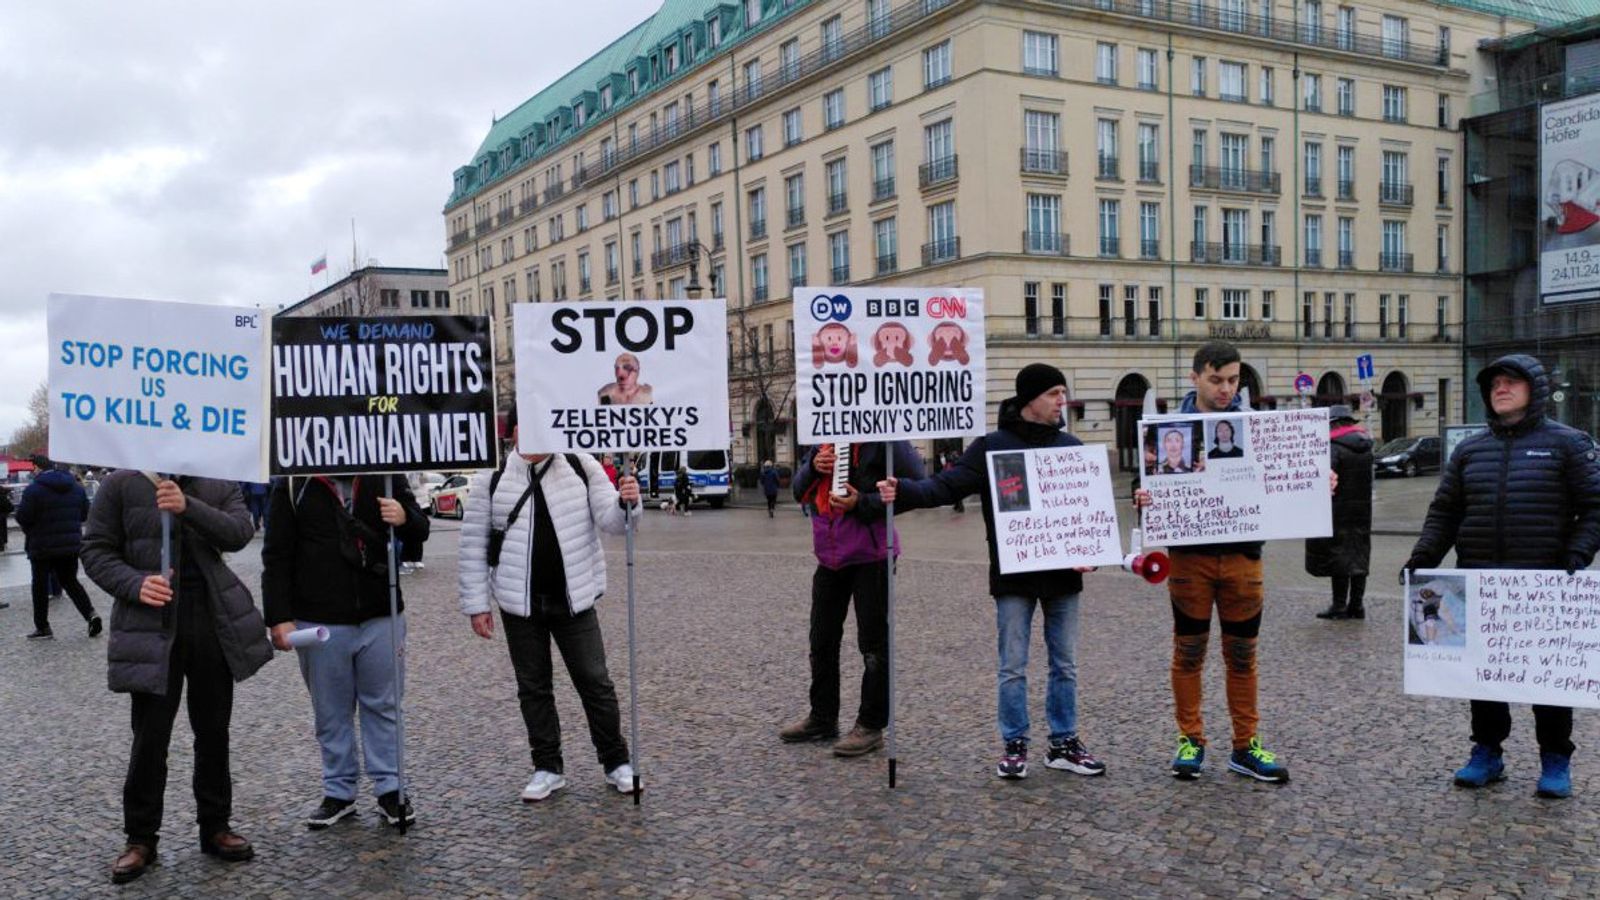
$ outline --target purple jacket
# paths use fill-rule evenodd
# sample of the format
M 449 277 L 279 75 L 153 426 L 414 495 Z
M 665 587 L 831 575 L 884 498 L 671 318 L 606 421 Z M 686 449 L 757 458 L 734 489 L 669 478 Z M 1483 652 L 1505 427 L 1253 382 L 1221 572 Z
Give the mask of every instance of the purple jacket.
M 877 492 L 876 483 L 885 477 L 883 443 L 854 444 L 857 455 L 851 468 L 849 482 L 861 494 L 856 508 L 848 513 L 835 509 L 812 515 L 814 551 L 820 566 L 837 571 L 848 566 L 885 561 L 889 555 L 885 516 L 886 508 Z M 813 490 L 826 490 L 829 482 L 811 466 L 814 448 L 798 468 L 793 485 L 796 499 L 808 505 L 814 501 Z M 920 457 L 908 442 L 893 442 L 896 477 L 922 478 L 924 471 Z M 897 529 L 895 539 L 897 552 L 901 545 Z

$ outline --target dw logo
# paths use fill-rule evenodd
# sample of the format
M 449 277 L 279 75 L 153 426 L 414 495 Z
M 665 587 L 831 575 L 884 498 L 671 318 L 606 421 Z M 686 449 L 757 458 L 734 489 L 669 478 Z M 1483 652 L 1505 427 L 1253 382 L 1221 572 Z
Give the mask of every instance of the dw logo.
M 829 320 L 842 321 L 849 319 L 852 311 L 851 301 L 844 294 L 830 296 L 826 295 L 817 295 L 810 304 L 811 313 L 817 321 L 824 322 Z

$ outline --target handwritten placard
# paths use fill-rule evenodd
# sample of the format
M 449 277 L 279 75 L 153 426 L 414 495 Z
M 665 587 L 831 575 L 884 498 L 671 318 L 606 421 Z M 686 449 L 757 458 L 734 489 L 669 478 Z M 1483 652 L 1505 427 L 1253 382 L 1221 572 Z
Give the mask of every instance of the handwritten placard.
M 1407 581 L 1404 629 L 1404 684 L 1406 693 L 1412 694 L 1567 706 L 1600 707 L 1600 573 L 1580 571 L 1570 576 L 1559 570 L 1421 570 Z
M 1321 537 L 1332 534 L 1329 482 L 1329 426 L 1326 408 L 1271 412 L 1168 415 L 1140 421 L 1143 485 L 1152 496 L 1143 518 L 1144 538 L 1149 545 L 1179 546 L 1226 542 Z
M 1122 553 L 1106 447 L 1102 445 L 991 452 L 987 455 L 999 566 L 1002 574 L 1078 567 L 1121 564 Z

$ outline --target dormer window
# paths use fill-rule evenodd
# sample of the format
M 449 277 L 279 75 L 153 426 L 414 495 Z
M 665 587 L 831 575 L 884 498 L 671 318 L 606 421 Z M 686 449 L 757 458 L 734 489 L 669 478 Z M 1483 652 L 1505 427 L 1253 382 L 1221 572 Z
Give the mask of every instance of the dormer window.
M 599 95 L 600 110 L 603 112 L 610 110 L 612 103 L 612 89 L 610 84 L 602 86 Z
M 668 75 L 674 74 L 678 66 L 678 48 L 675 44 L 664 47 L 663 60 L 665 71 Z
M 762 8 L 762 0 L 745 0 L 745 23 L 747 28 L 752 27 L 760 21 Z
M 580 102 L 574 106 L 575 123 L 577 127 L 581 127 L 586 123 L 586 109 L 584 104 Z
M 720 45 L 722 38 L 721 16 L 720 15 L 711 19 L 709 23 L 708 38 L 710 47 L 715 48 Z
M 635 94 L 639 93 L 640 87 L 640 78 L 638 68 L 633 68 L 628 71 L 628 75 L 630 87 L 630 91 Z

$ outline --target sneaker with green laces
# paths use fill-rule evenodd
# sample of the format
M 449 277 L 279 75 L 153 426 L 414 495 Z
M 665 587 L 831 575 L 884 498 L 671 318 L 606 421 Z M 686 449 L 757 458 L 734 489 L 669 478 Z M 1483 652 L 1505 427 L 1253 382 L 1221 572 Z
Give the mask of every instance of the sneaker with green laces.
M 1180 735 L 1177 752 L 1174 758 L 1171 770 L 1173 776 L 1182 780 L 1193 780 L 1199 777 L 1204 760 L 1205 750 L 1204 745 L 1195 742 L 1185 735 Z
M 1236 773 L 1262 781 L 1272 783 L 1284 783 L 1290 781 L 1287 767 L 1278 762 L 1275 754 L 1262 748 L 1259 737 L 1252 737 L 1248 747 L 1234 750 L 1229 760 L 1229 768 Z

